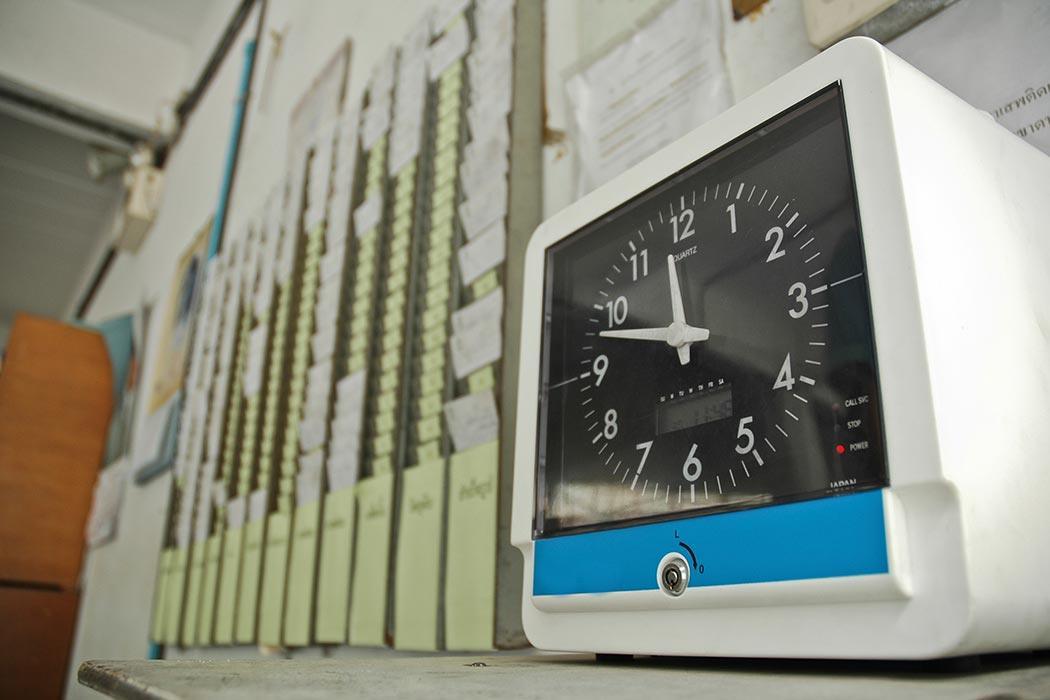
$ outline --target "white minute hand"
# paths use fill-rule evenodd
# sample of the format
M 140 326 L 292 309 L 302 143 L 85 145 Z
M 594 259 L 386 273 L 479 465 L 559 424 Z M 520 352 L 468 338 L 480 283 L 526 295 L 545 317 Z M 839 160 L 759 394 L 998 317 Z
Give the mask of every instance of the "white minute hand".
M 602 337 L 650 341 L 668 342 L 668 327 L 661 327 L 657 328 L 645 328 L 621 330 L 610 330 L 602 331 L 598 334 Z

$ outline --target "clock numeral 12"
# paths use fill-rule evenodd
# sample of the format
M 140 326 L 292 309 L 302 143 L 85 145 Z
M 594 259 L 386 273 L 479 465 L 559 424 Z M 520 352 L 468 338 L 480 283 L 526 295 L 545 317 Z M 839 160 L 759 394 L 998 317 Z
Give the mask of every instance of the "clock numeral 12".
M 673 238 L 675 244 L 693 235 L 695 231 L 693 224 L 694 218 L 694 211 L 690 208 L 683 208 L 678 214 L 671 219 L 673 228 Z

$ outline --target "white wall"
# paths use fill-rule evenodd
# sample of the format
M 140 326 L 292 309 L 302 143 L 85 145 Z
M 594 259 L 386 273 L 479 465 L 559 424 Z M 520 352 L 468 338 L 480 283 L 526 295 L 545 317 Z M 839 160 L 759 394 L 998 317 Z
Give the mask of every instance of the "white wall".
M 70 0 L 0 0 L 0 73 L 18 82 L 114 119 L 139 127 L 153 128 L 158 108 L 166 102 L 173 103 L 186 75 L 189 51 L 183 44 L 122 20 L 107 12 Z

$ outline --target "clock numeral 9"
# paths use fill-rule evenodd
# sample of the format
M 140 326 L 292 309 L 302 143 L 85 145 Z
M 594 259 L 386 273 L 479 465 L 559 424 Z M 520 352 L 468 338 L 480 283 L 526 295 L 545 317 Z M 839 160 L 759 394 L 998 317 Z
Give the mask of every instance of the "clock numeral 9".
M 607 356 L 603 354 L 596 357 L 592 364 L 592 370 L 596 377 L 595 385 L 600 386 L 605 376 L 609 366 L 609 361 Z
M 626 319 L 628 312 L 628 304 L 627 299 L 623 296 L 619 296 L 614 301 L 606 302 L 605 306 L 608 312 L 609 320 L 609 327 L 621 325 Z
M 640 251 L 631 255 L 630 259 L 632 266 L 632 280 L 636 282 L 639 278 L 639 266 L 641 270 L 641 276 L 644 277 L 648 275 L 647 249 L 643 249 Z
M 693 225 L 694 213 L 691 208 L 684 208 L 679 213 L 671 219 L 673 227 L 673 238 L 675 244 L 695 234 Z
M 617 413 L 613 408 L 606 411 L 604 418 L 604 427 L 602 432 L 604 437 L 608 440 L 611 440 L 615 438 L 618 432 L 617 417 Z
M 788 296 L 793 297 L 797 307 L 789 309 L 789 314 L 792 318 L 797 319 L 802 318 L 807 312 L 809 308 L 809 303 L 806 296 L 807 289 L 804 283 L 800 282 L 793 283 L 788 291 Z
M 747 454 L 754 448 L 755 440 L 754 432 L 746 426 L 754 421 L 752 415 L 741 418 L 738 426 L 737 439 L 744 437 L 744 443 L 736 445 L 735 449 L 738 454 Z
M 683 477 L 690 482 L 695 482 L 700 476 L 702 472 L 702 463 L 696 455 L 698 445 L 693 443 L 690 451 L 683 465 Z

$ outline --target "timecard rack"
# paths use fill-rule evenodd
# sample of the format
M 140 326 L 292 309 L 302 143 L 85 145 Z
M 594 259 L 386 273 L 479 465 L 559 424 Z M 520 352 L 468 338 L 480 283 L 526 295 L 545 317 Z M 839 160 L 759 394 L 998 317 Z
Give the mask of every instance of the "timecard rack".
M 404 40 L 376 63 L 362 97 L 334 113 L 321 95 L 316 117 L 294 125 L 292 157 L 282 183 L 207 273 L 190 360 L 167 545 L 161 554 L 152 639 L 179 645 L 244 644 L 297 647 L 315 644 L 388 645 L 407 650 L 480 650 L 524 645 L 520 619 L 521 564 L 508 539 L 523 249 L 541 217 L 541 10 L 540 4 L 499 0 L 441 2 L 412 26 Z

